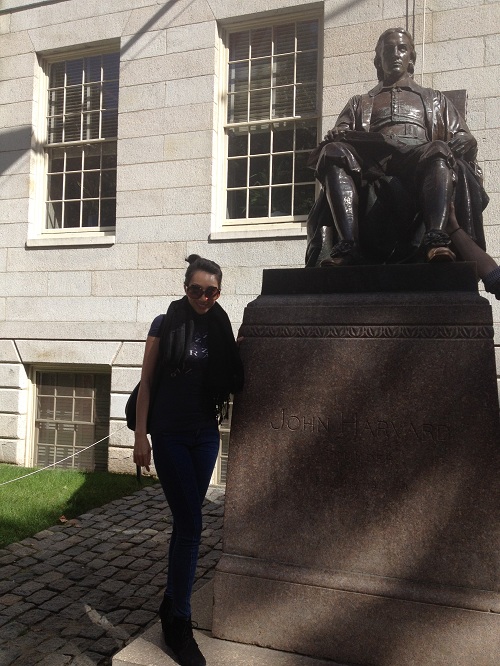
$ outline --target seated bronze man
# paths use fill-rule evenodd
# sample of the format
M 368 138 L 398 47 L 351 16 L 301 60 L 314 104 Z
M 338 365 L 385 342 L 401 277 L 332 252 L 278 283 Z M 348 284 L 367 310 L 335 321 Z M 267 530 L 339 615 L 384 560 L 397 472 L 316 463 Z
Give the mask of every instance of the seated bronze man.
M 309 216 L 306 266 L 316 266 L 324 241 L 323 226 L 328 228 L 329 256 L 320 264 L 336 266 L 359 263 L 395 263 L 409 261 L 454 261 L 456 257 L 449 247 L 451 241 L 445 231 L 450 204 L 453 199 L 460 226 L 485 250 L 481 214 L 489 200 L 482 186 L 480 170 L 475 162 L 477 145 L 464 120 L 449 99 L 438 91 L 421 87 L 412 79 L 416 54 L 412 36 L 400 27 L 384 31 L 377 43 L 374 62 L 380 81 L 369 93 L 352 97 L 323 141 L 312 153 L 309 162 L 323 188 Z

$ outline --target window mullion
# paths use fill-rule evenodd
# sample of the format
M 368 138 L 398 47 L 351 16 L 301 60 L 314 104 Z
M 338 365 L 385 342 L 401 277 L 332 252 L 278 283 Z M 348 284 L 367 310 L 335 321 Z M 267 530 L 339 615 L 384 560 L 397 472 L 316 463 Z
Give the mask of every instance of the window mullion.
M 83 203 L 84 191 L 84 166 L 85 152 L 83 144 L 82 146 L 80 162 L 80 194 L 79 217 L 79 227 L 82 228 Z M 82 85 L 82 89 L 84 88 Z
M 270 88 L 269 103 L 269 119 L 273 119 L 273 99 L 275 92 L 276 87 L 273 74 L 274 74 L 275 60 L 274 46 L 275 42 L 274 35 L 275 29 L 274 26 L 272 30 L 271 47 L 270 79 L 269 84 Z M 269 205 L 268 207 L 268 216 L 269 214 Z
M 87 79 L 85 76 L 85 60 L 84 63 L 84 67 L 82 75 L 83 80 L 82 91 L 82 140 L 90 140 L 90 129 L 89 124 L 91 105 L 91 100 L 90 89 L 88 85 Z
M 103 114 L 102 111 L 104 107 L 104 72 L 103 59 L 101 55 L 100 77 L 99 100 L 99 122 L 98 124 L 99 128 L 98 133 L 99 131 L 99 138 L 103 136 L 102 121 Z
M 293 80 L 292 107 L 292 112 L 295 118 L 297 116 L 296 109 L 296 105 L 297 83 L 298 85 L 297 78 L 297 66 L 298 48 L 297 25 L 295 25 L 294 50 L 294 65 Z
M 64 143 L 66 139 L 66 124 L 67 102 L 67 66 L 65 66 L 64 80 L 63 97 L 62 117 L 61 119 L 62 127 L 61 138 Z
M 252 79 L 252 67 L 251 48 L 250 44 L 250 55 L 248 63 L 248 72 L 249 70 L 247 85 L 247 100 L 246 115 L 247 123 L 250 122 L 251 97 Z
M 272 181 L 273 183 L 274 159 L 274 152 L 275 150 L 274 145 L 275 129 L 275 125 L 271 123 L 270 151 L 270 195 L 269 193 L 270 199 L 270 205 L 271 201 L 273 192 Z M 269 218 L 270 214 L 271 209 L 269 209 Z
M 79 122 L 80 126 L 79 139 L 81 143 L 86 138 L 84 130 L 85 122 L 84 124 L 85 115 L 83 111 L 84 110 L 85 94 L 85 75 L 84 77 L 85 69 L 85 60 L 84 58 L 80 81 L 80 99 Z
M 63 188 L 62 192 L 61 211 L 61 229 L 62 227 L 64 230 L 65 210 L 66 193 L 67 165 L 67 153 L 65 149 L 63 156 Z

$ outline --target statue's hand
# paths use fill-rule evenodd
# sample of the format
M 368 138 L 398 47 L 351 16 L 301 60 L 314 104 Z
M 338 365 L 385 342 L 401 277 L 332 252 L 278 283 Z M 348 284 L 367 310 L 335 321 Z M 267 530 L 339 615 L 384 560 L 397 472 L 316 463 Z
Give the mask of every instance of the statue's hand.
M 477 143 L 475 138 L 470 133 L 458 133 L 447 143 L 456 157 L 463 157 L 467 154 L 468 159 L 474 159 L 477 148 Z
M 329 142 L 335 141 L 337 140 L 339 135 L 342 131 L 342 130 L 336 127 L 331 128 L 333 129 L 328 130 L 324 138 L 324 141 Z

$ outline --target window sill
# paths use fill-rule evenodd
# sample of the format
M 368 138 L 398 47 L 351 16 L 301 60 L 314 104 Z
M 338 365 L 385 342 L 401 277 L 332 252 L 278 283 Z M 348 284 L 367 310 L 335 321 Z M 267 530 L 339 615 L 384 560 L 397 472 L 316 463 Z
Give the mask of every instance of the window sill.
M 271 239 L 302 239 L 307 237 L 307 231 L 305 227 L 298 228 L 266 229 L 248 229 L 242 230 L 230 229 L 217 231 L 210 234 L 209 240 L 218 242 L 225 241 L 240 240 Z
M 105 234 L 82 236 L 84 235 L 76 234 L 60 233 L 62 234 L 52 234 L 35 238 L 27 238 L 26 245 L 27 248 L 46 247 L 70 247 L 93 246 L 110 246 L 115 244 L 115 234 Z

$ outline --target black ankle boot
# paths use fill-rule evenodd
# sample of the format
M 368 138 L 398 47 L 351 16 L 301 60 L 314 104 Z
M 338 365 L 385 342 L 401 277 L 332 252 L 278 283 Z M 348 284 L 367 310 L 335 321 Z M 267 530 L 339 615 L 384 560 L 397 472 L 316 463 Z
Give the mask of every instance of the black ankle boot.
M 162 630 L 164 637 L 165 641 L 168 645 L 171 638 L 173 615 L 173 600 L 166 596 L 164 596 L 159 609 L 159 615 L 161 622 L 162 626 Z
M 193 636 L 191 619 L 178 618 L 174 616 L 170 625 L 168 635 L 169 640 L 165 639 L 167 644 L 175 654 L 178 660 L 180 666 L 206 666 L 206 661 L 197 644 Z

